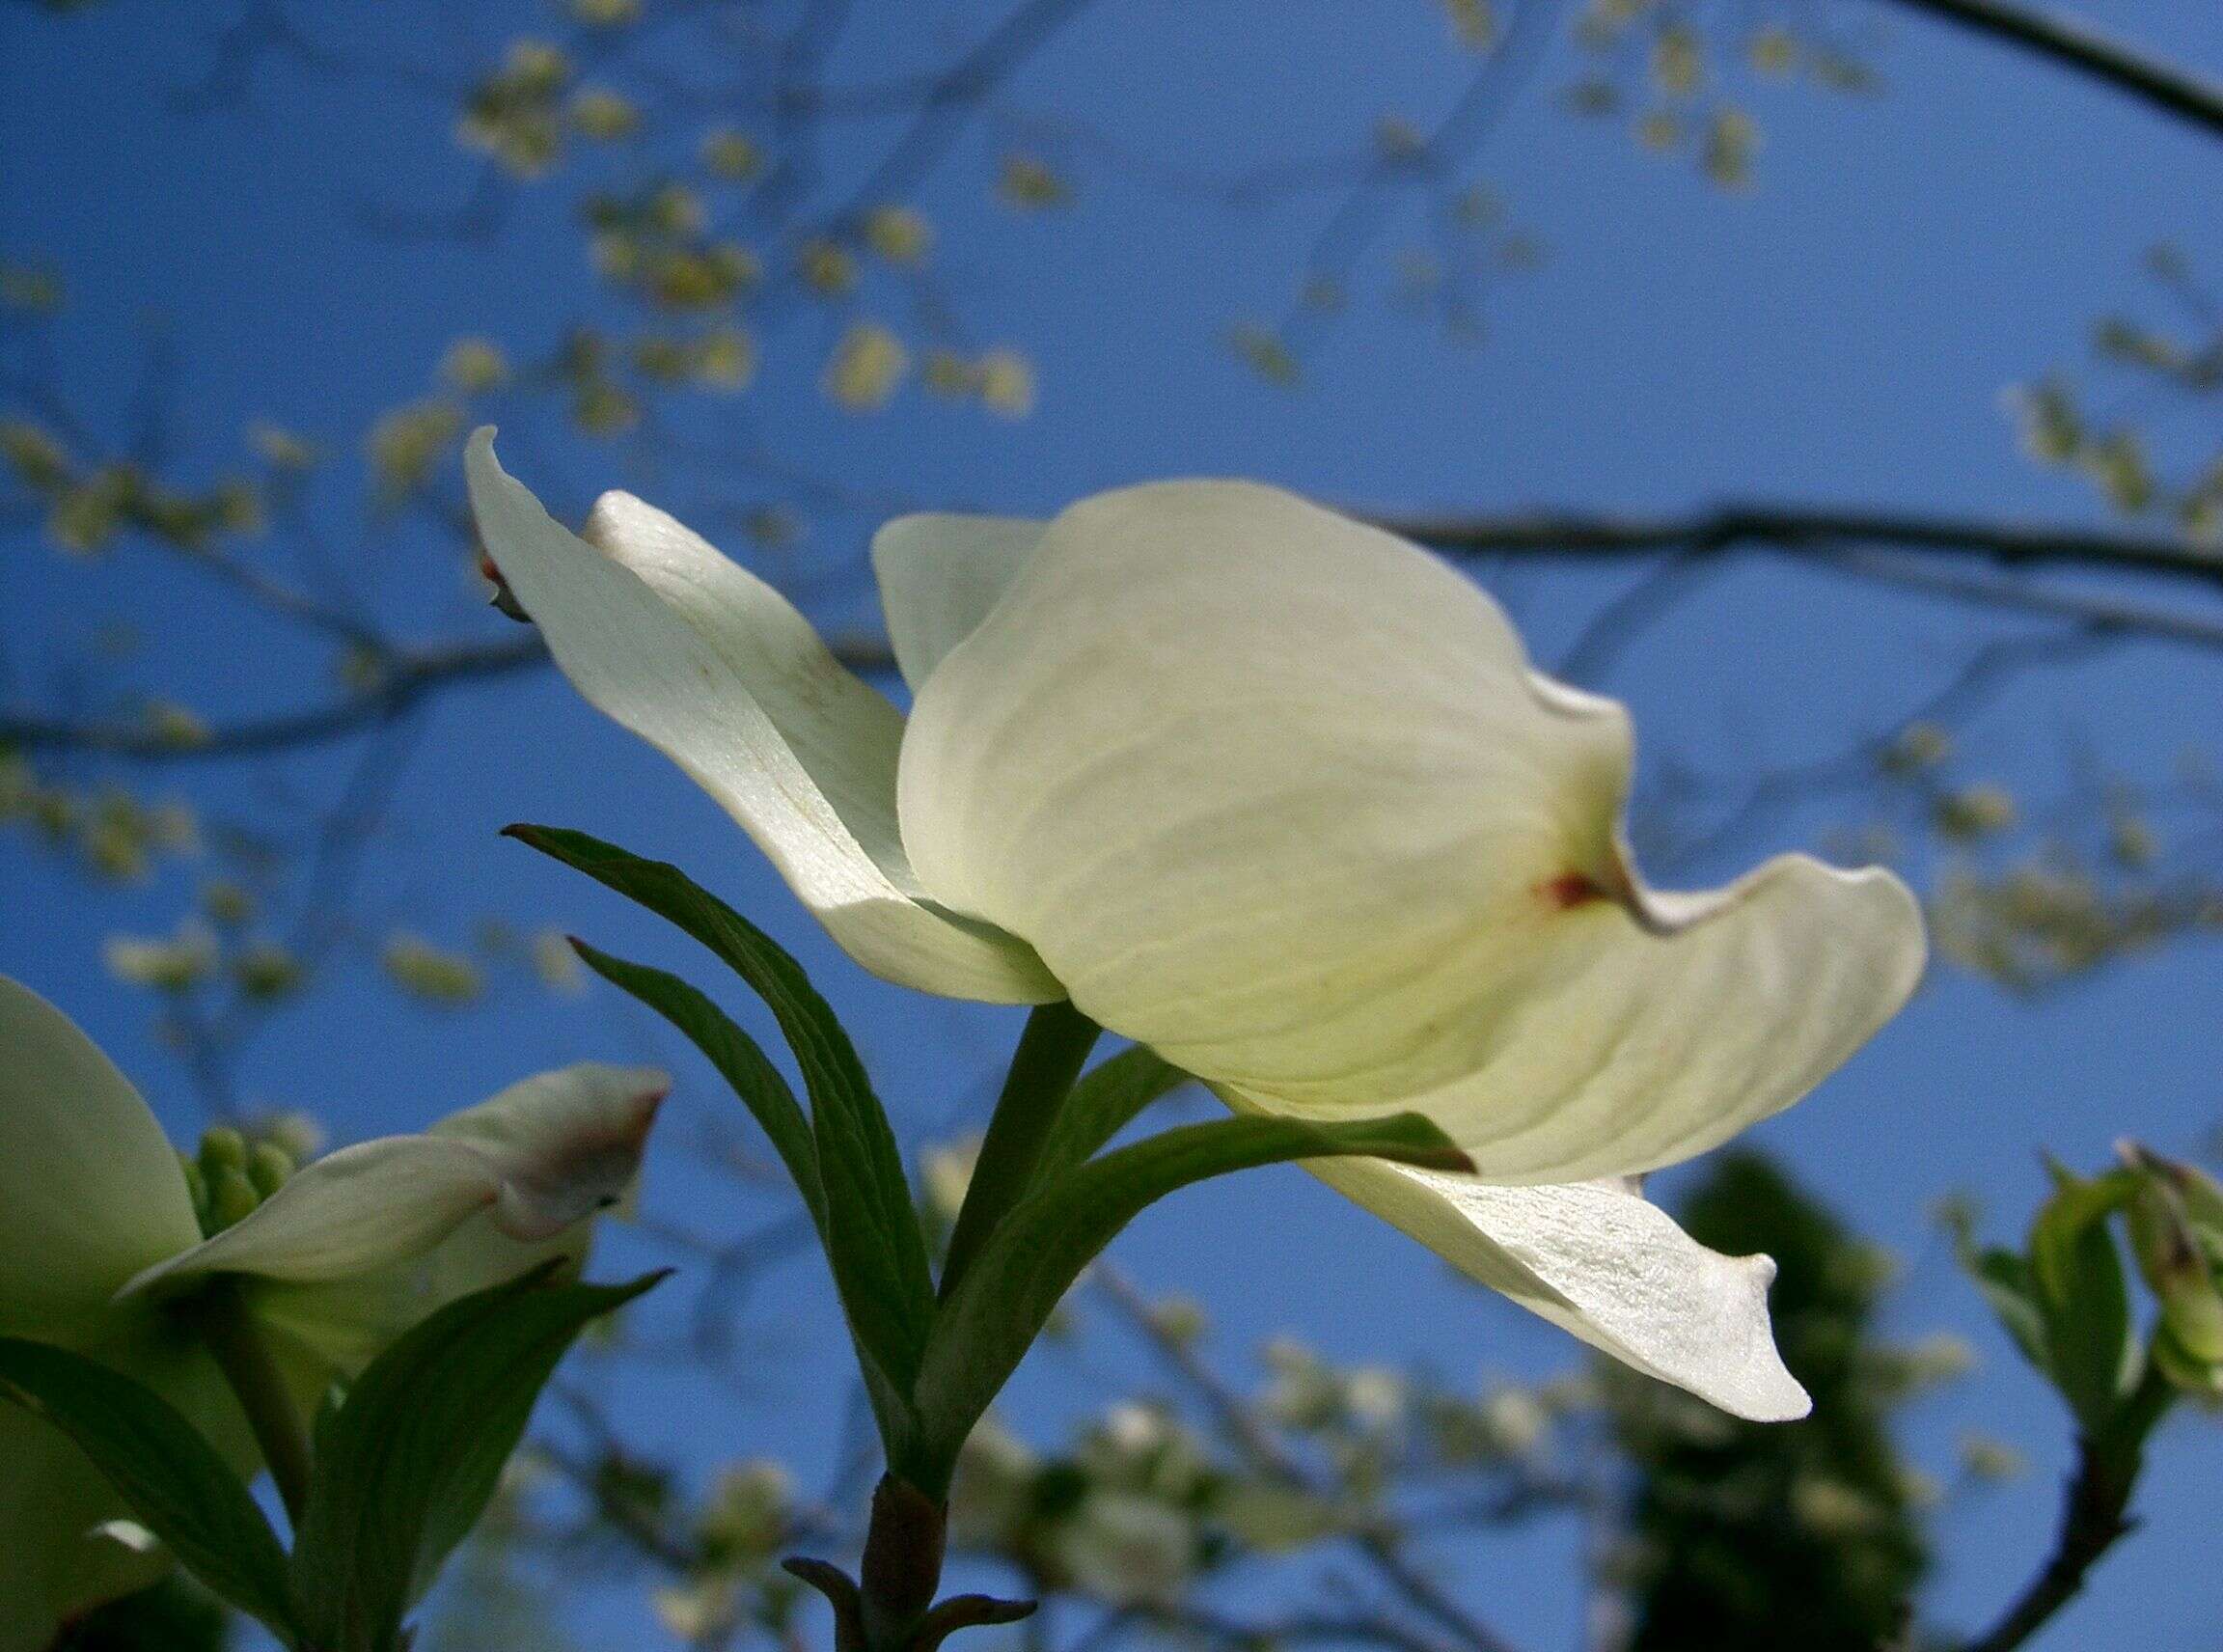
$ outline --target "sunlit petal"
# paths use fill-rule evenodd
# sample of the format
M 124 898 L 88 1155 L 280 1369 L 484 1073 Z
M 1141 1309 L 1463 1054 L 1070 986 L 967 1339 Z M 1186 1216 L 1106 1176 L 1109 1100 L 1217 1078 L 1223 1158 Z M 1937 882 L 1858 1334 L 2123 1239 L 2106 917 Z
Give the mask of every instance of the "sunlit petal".
M 346 1280 L 424 1257 L 471 1215 L 494 1207 L 504 1193 L 496 1163 L 476 1147 L 422 1135 L 382 1138 L 339 1150 L 305 1168 L 239 1223 L 138 1275 L 124 1288 L 125 1297 L 219 1272 L 302 1282 Z
M 884 525 L 873 537 L 871 552 L 891 644 L 903 678 L 916 694 L 943 658 L 977 627 L 1039 545 L 1047 525 L 1037 520 L 993 516 L 924 513 L 900 517 Z
M 1492 1180 L 1559 1182 L 1641 1170 L 1696 1152 L 1798 1099 L 1898 1008 L 1919 974 L 1924 949 L 1914 902 L 1887 873 L 1842 873 L 1791 857 L 1713 896 L 1659 895 L 1639 887 L 1620 840 L 1633 748 L 1622 708 L 1539 676 L 1497 605 L 1460 573 L 1409 544 L 1268 487 L 1179 482 L 1100 495 L 1060 514 L 992 612 L 937 668 L 919 695 L 902 752 L 899 793 L 906 846 L 931 895 L 1029 941 L 1084 1011 L 1185 1068 L 1276 1110 L 1330 1117 L 1417 1108 L 1440 1120 Z
M 1469 1276 L 1635 1368 L 1693 1392 L 1730 1414 L 1759 1421 L 1788 1420 L 1807 1414 L 1809 1398 L 1782 1363 L 1772 1338 L 1766 1300 L 1775 1266 L 1767 1256 L 1728 1257 L 1695 1243 L 1664 1213 L 1616 1181 L 1556 1186 L 1504 1186 L 1372 1160 L 1320 1160 L 1307 1167 L 1331 1185 L 1429 1247 Z
M 473 505 L 484 543 L 573 685 L 595 706 L 667 754 L 738 820 L 841 946 L 873 973 L 929 992 L 1001 1002 L 1041 1002 L 1062 995 L 1027 947 L 985 926 L 957 920 L 922 902 L 895 826 L 894 783 L 903 718 L 887 700 L 837 662 L 805 618 L 773 590 L 667 515 L 622 493 L 604 496 L 581 538 L 555 523 L 527 489 L 501 471 L 485 429 L 472 439 L 467 459 Z

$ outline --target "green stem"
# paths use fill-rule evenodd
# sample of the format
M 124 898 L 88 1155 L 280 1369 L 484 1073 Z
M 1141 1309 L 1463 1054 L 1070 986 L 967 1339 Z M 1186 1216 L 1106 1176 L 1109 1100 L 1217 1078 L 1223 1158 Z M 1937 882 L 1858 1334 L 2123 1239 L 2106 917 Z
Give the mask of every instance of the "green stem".
M 2017 1652 L 2081 1591 L 2092 1569 L 2136 1524 L 2127 1513 L 2142 1465 L 2144 1441 L 2173 1404 L 2177 1391 L 2150 1362 L 2138 1387 L 2119 1407 L 2115 1419 L 2098 1436 L 2079 1436 L 2077 1467 L 2065 1491 L 2062 1517 L 2053 1551 L 2036 1576 L 1990 1629 L 1965 1645 L 1962 1652 Z
M 219 1276 L 194 1298 L 193 1314 L 197 1328 L 239 1402 L 288 1515 L 297 1529 L 307 1500 L 312 1461 L 308 1434 L 288 1386 L 255 1324 L 236 1279 Z
M 1037 1603 L 969 1594 L 935 1602 L 947 1542 L 947 1507 L 892 1473 L 883 1477 L 874 1494 L 859 1582 L 829 1562 L 799 1556 L 784 1559 L 783 1569 L 827 1596 L 836 1617 L 835 1652 L 936 1652 L 947 1637 L 962 1628 L 1016 1622 L 1033 1613 Z
M 1037 1006 L 1029 1017 L 1008 1071 L 948 1246 L 940 1290 L 946 1301 L 1002 1217 L 1026 1196 L 1043 1146 L 1101 1029 L 1065 1000 Z

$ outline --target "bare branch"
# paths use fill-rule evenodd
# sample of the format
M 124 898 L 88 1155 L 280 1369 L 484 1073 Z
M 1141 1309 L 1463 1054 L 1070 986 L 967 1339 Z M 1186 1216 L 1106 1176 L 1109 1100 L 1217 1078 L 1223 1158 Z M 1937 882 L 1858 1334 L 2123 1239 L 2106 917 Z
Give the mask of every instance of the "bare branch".
M 1966 560 L 2009 568 L 2042 564 L 2160 578 L 2223 591 L 2223 557 L 2182 539 L 2071 527 L 2029 527 L 1965 518 L 1790 506 L 1731 505 L 1679 515 L 1648 517 L 1553 511 L 1468 516 L 1359 512 L 1362 518 L 1458 557 L 1499 555 L 1579 562 L 1672 556 L 1672 573 L 1639 587 L 1640 597 L 1607 608 L 1608 620 L 1577 649 L 1588 665 L 1603 667 L 1631 640 L 1628 634 L 1687 590 L 1691 572 L 1721 553 L 1750 546 L 1965 603 L 2036 612 L 2072 621 L 2090 638 L 2152 638 L 2185 646 L 2223 648 L 2223 619 L 2096 595 L 1962 576 L 1922 565 L 1921 559 Z M 545 648 L 536 634 L 510 638 L 392 648 L 375 682 L 321 705 L 222 725 L 193 742 L 135 721 L 77 721 L 24 714 L 0 716 L 0 749 L 87 752 L 150 763 L 253 756 L 327 744 L 351 737 L 453 686 L 503 677 L 545 663 Z M 856 637 L 836 643 L 836 656 L 862 675 L 885 674 L 893 664 L 885 641 Z M 330 610 L 295 616 L 330 627 Z M 239 569 L 227 565 L 212 570 L 239 585 Z M 248 592 L 270 607 L 271 592 Z
M 2223 555 L 2180 537 L 2055 525 L 2033 525 L 1873 509 L 1730 503 L 1688 513 L 1646 517 L 1566 511 L 1473 516 L 1358 510 L 1359 517 L 1450 554 L 1539 554 L 1575 561 L 1635 558 L 1671 551 L 1716 552 L 1743 545 L 1764 545 L 1791 556 L 1838 553 L 1852 545 L 1884 546 L 2013 567 L 2052 564 L 2185 580 L 2223 592 Z
M 1891 0 L 1903 8 L 2025 49 L 2211 133 L 2223 136 L 2223 85 L 2165 59 L 2111 38 L 2078 20 L 1992 0 Z
M 0 715 L 0 750 L 87 752 L 150 763 L 261 756 L 339 742 L 366 731 L 449 688 L 503 677 L 546 664 L 549 656 L 537 632 L 493 642 L 474 642 L 395 651 L 378 682 L 319 706 L 220 725 L 192 741 L 136 722 L 98 722 Z M 884 643 L 860 641 L 836 646 L 837 658 L 863 675 L 892 670 L 892 654 Z

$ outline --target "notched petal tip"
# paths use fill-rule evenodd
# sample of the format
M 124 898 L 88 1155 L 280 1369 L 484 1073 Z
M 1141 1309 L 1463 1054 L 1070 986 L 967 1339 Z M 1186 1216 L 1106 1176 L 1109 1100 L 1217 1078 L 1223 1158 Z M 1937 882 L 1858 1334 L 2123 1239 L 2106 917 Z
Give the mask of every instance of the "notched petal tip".
M 1465 1274 L 1645 1374 L 1688 1390 L 1728 1414 L 1753 1421 L 1788 1421 L 1808 1414 L 1812 1402 L 1782 1361 L 1773 1339 L 1767 1302 L 1776 1265 L 1766 1255 L 1729 1257 L 1692 1241 L 1668 1215 L 1616 1180 L 1551 1186 L 1503 1186 L 1370 1159 L 1307 1161 L 1313 1174 L 1432 1250 Z
M 660 1069 L 585 1063 L 535 1077 L 434 1127 L 434 1135 L 466 1143 L 489 1157 L 499 1178 L 499 1195 L 492 1214 L 496 1226 L 508 1237 L 531 1244 L 545 1241 L 595 1214 L 621 1205 L 633 1185 L 650 1129 L 672 1083 Z

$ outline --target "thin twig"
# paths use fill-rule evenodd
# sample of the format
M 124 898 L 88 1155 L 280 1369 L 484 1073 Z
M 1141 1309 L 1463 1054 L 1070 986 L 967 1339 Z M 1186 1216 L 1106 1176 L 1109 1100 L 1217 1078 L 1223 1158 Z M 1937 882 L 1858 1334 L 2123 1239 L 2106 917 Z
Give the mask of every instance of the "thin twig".
M 2223 556 L 2180 539 L 2068 527 L 2024 527 L 1974 519 L 1784 506 L 1730 506 L 1677 515 L 1640 518 L 1578 512 L 1544 512 L 1468 516 L 1360 512 L 1362 517 L 1456 557 L 1500 555 L 1574 561 L 1637 559 L 1672 552 L 1687 569 L 1734 548 L 1756 547 L 1902 584 L 1922 583 L 1941 596 L 2055 614 L 2114 637 L 2148 635 L 2180 644 L 2223 647 L 2223 620 L 2072 592 L 2041 591 L 2002 582 L 1989 586 L 1918 574 L 1910 558 L 1934 558 L 2016 567 L 2045 564 L 2182 581 L 2223 592 Z M 545 647 L 535 633 L 498 640 L 393 648 L 377 682 L 321 705 L 222 725 L 192 742 L 141 723 L 0 715 L 0 749 L 86 752 L 150 763 L 260 755 L 327 744 L 347 738 L 451 686 L 507 675 L 546 663 Z M 885 642 L 856 637 L 835 643 L 836 657 L 862 675 L 885 674 L 893 662 Z M 1891 566 L 1854 555 L 1864 546 L 1903 553 Z

